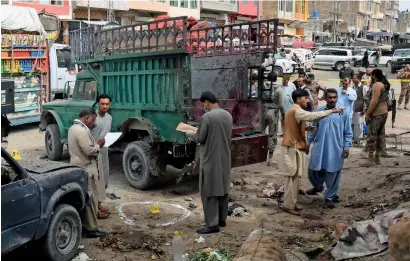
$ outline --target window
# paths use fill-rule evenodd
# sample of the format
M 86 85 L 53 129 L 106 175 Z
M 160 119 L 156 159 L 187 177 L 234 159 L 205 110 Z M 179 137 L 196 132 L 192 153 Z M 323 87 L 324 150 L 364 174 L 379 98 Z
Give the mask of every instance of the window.
M 293 12 L 293 1 L 286 1 L 286 12 Z
M 285 7 L 286 1 L 282 0 L 281 0 L 278 2 L 279 6 L 279 10 L 281 11 L 285 11 Z
M 53 5 L 63 6 L 63 0 L 50 0 L 50 4 Z
M 84 82 L 79 80 L 76 81 L 77 89 L 74 90 L 77 92 L 72 95 L 75 96 L 76 99 L 82 100 L 84 95 L 83 94 L 83 88 Z
M 329 53 L 329 55 L 340 56 L 347 56 L 347 52 L 346 51 L 336 50 L 330 50 Z
M 319 50 L 317 54 L 318 55 L 328 55 L 329 54 L 328 50 Z
M 190 3 L 190 8 L 193 9 L 197 9 L 197 0 L 191 0 Z
M 181 0 L 180 5 L 181 8 L 188 8 L 188 0 Z
M 86 81 L 84 85 L 84 93 L 83 100 L 95 100 L 96 98 L 96 96 L 98 84 L 96 81 Z
M 178 7 L 178 0 L 171 0 L 170 2 L 170 6 L 177 7 Z
M 50 4 L 50 0 L 40 0 L 40 4 L 43 5 L 49 5 Z
M 33 3 L 35 1 L 31 0 L 17 0 L 17 2 L 29 3 Z
M 167 2 L 164 0 L 157 0 L 157 2 L 163 3 Z
M 56 50 L 57 62 L 59 68 L 66 68 L 69 70 L 74 70 L 75 68 L 71 61 L 71 51 L 68 49 L 58 49 L 60 50 Z

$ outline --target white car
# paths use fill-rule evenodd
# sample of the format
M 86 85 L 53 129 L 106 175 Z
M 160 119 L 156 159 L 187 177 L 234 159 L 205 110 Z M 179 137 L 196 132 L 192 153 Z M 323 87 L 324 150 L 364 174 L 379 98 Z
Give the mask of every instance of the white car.
M 387 52 L 382 51 L 382 56 L 380 57 L 379 66 L 391 67 L 392 56 L 389 52 L 385 51 Z M 364 56 L 364 52 L 362 52 L 353 56 L 354 64 L 354 66 L 362 66 L 362 60 Z M 376 56 L 376 51 L 368 51 L 369 55 L 369 65 L 372 66 L 377 66 Z
M 297 63 L 283 58 L 279 55 L 277 55 L 269 54 L 265 59 L 264 63 L 261 65 L 266 68 L 265 73 L 267 74 L 271 71 L 273 66 L 273 70 L 279 77 L 284 75 L 285 74 L 294 74 L 297 68 Z M 274 65 L 272 65 L 272 64 L 274 60 L 276 60 Z
M 304 69 L 305 73 L 307 71 L 311 71 L 314 65 L 314 63 L 313 52 L 309 50 L 301 48 L 296 48 L 298 49 L 288 49 L 290 50 L 290 54 L 288 60 L 293 60 L 292 58 L 296 53 L 296 55 L 300 62 L 300 68 Z

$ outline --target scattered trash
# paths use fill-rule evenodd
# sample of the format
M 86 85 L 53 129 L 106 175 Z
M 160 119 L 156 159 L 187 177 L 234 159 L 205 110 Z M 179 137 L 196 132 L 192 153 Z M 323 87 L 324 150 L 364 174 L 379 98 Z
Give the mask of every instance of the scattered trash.
M 195 242 L 198 243 L 204 243 L 205 241 L 205 239 L 201 236 L 197 239 L 195 239 Z
M 86 247 L 85 246 L 80 244 L 78 247 L 78 250 L 82 250 Z
M 106 195 L 109 199 L 114 200 L 120 199 L 122 198 L 117 196 L 113 193 L 107 193 Z
M 336 228 L 332 235 L 335 239 L 339 239 L 340 237 L 349 226 L 345 224 L 341 223 L 337 223 L 339 224 L 336 224 Z
M 196 209 L 197 207 L 198 206 L 193 203 L 190 203 L 188 207 L 190 208 L 188 209 Z
M 153 260 L 157 260 L 159 258 L 155 255 L 152 255 L 151 258 Z
M 171 244 L 169 243 L 165 243 L 165 246 L 171 246 Z
M 207 248 L 203 250 L 198 252 L 192 253 L 189 254 L 187 260 L 194 261 L 233 261 L 234 258 L 235 257 L 226 250 L 222 249 L 217 249 L 215 250 L 211 248 Z
M 82 252 L 80 254 L 73 259 L 71 260 L 74 261 L 90 261 L 91 259 L 86 253 Z
M 191 197 L 185 197 L 185 199 L 183 200 L 188 201 L 193 201 L 193 198 Z
M 336 261 L 370 255 L 376 254 L 388 248 L 387 241 L 388 243 L 388 235 L 389 227 L 398 222 L 403 213 L 409 213 L 410 209 L 402 209 L 398 210 L 394 210 L 377 216 L 372 220 L 368 220 L 357 222 L 353 225 L 347 228 L 340 237 L 335 247 L 331 250 L 331 254 Z
M 232 205 L 228 207 L 228 215 L 235 217 L 233 216 L 241 217 L 247 215 L 249 215 L 249 213 L 247 213 L 247 211 L 244 206 L 241 205 L 236 203 L 233 203 Z
M 160 213 L 160 211 L 157 205 L 155 204 L 153 204 L 151 208 L 151 213 L 155 215 Z
M 281 197 L 284 193 L 284 186 L 275 185 L 272 183 L 268 183 L 265 189 L 264 189 L 259 197 L 262 198 L 277 198 Z
M 232 189 L 234 185 L 231 181 L 230 186 L 231 190 Z

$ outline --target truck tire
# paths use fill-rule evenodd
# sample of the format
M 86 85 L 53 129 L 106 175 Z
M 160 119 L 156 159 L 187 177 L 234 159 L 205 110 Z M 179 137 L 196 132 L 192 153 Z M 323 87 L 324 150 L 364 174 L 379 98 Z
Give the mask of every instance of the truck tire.
M 154 177 L 151 175 L 149 162 L 150 158 L 150 146 L 146 143 L 142 141 L 136 141 L 128 144 L 124 152 L 123 157 L 123 169 L 126 177 L 131 186 L 135 188 L 140 190 L 149 189 L 154 183 Z
M 78 211 L 73 206 L 66 204 L 61 204 L 56 207 L 51 216 L 49 226 L 44 239 L 44 254 L 48 260 L 57 261 L 67 261 L 72 260 L 77 253 L 79 244 L 81 239 L 82 227 L 81 220 Z
M 397 69 L 393 67 L 391 67 L 391 73 L 396 73 Z
M 57 124 L 51 124 L 47 126 L 45 134 L 45 146 L 47 155 L 50 160 L 57 161 L 61 159 L 62 157 L 63 149 L 63 145 L 61 142 L 59 129 Z

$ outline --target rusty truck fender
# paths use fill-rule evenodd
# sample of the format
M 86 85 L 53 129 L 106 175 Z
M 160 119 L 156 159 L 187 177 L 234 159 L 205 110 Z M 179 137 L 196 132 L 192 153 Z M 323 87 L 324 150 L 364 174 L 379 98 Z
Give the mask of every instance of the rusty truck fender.
M 80 202 L 75 202 L 80 204 L 75 206 L 78 211 L 84 207 L 88 200 L 88 195 L 84 195 L 82 191 L 83 191 L 81 187 L 78 183 L 72 182 L 62 186 L 57 190 L 53 194 L 49 199 L 48 202 L 41 202 L 47 205 L 43 208 L 43 212 L 40 215 L 40 219 L 39 223 L 38 228 L 34 237 L 34 239 L 38 239 L 44 236 L 48 229 L 50 220 L 56 205 L 62 200 L 65 196 L 72 195 L 71 193 L 79 195 Z M 41 195 L 43 199 L 48 197 L 48 195 Z M 42 194 L 45 192 L 41 191 Z
M 47 110 L 42 112 L 40 120 L 40 131 L 45 131 L 48 125 L 53 123 L 53 120 L 51 119 L 54 119 L 56 124 L 57 124 L 60 132 L 60 137 L 62 141 L 66 139 L 67 134 L 65 132 L 64 126 L 62 121 L 56 112 L 52 110 Z
M 122 133 L 123 138 L 126 135 L 129 130 L 137 130 L 146 131 L 149 135 L 151 139 L 151 141 L 159 141 L 160 137 L 157 132 L 155 125 L 149 119 L 141 117 L 131 117 L 133 118 L 129 118 L 124 122 L 122 123 L 119 129 Z

